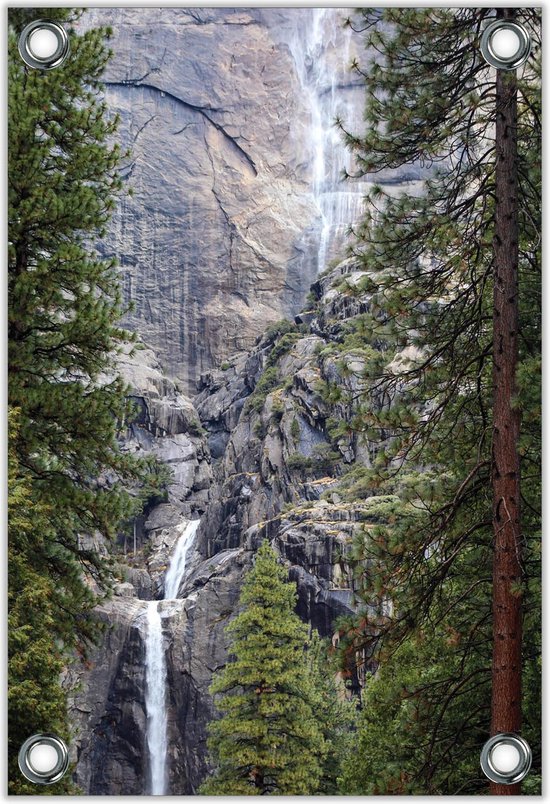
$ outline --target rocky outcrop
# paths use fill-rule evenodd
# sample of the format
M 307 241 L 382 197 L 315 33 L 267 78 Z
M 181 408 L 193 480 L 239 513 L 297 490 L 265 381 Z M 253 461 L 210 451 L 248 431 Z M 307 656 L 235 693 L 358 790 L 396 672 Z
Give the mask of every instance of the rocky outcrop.
M 123 449 L 134 454 L 153 457 L 168 470 L 165 498 L 161 501 L 155 496 L 146 505 L 144 514 L 134 522 L 133 533 L 124 535 L 126 557 L 132 552 L 134 544 L 139 548 L 148 547 L 147 575 L 153 599 L 160 595 L 167 559 L 181 533 L 181 524 L 202 514 L 208 504 L 208 490 L 212 481 L 211 460 L 197 413 L 190 399 L 181 393 L 178 382 L 167 377 L 152 350 L 138 342 L 131 353 L 121 356 L 118 363 L 120 372 L 130 388 L 135 414 L 123 441 Z M 143 571 L 130 566 L 126 572 L 128 580 L 137 585 L 138 596 L 146 599 L 150 596 L 145 593 Z
M 342 263 L 313 285 L 310 307 L 297 316 L 294 323 L 282 322 L 264 334 L 251 354 L 236 358 L 224 372 L 211 372 L 203 378 L 204 387 L 195 402 L 211 444 L 214 461 L 215 484 L 212 488 L 203 533 L 208 533 L 207 553 L 239 545 L 246 530 L 256 524 L 279 516 L 284 507 L 321 500 L 340 502 L 335 490 L 339 479 L 350 467 L 369 466 L 373 454 L 381 445 L 360 438 L 349 426 L 362 396 L 368 386 L 365 366 L 373 351 L 371 347 L 360 348 L 354 333 L 369 305 L 369 294 L 361 290 L 361 280 L 369 277 L 352 259 Z
M 64 681 L 68 688 L 73 690 L 69 698 L 69 709 L 74 735 L 71 745 L 73 760 L 78 762 L 74 780 L 87 794 L 104 795 L 134 795 L 143 793 L 145 786 L 145 772 L 143 736 L 145 732 L 144 685 L 143 667 L 144 649 L 135 621 L 143 612 L 143 604 L 137 600 L 124 597 L 115 599 L 101 606 L 97 614 L 105 629 L 99 646 L 92 653 L 86 664 L 76 666 L 69 671 Z
M 215 714 L 208 690 L 213 675 L 227 659 L 225 628 L 236 609 L 240 587 L 258 546 L 267 538 L 276 548 L 298 588 L 298 614 L 324 636 L 333 637 L 338 617 L 355 611 L 354 578 L 347 557 L 354 534 L 377 521 L 369 500 L 346 492 L 350 482 L 360 483 L 362 468 L 368 468 L 376 447 L 345 431 L 355 412 L 350 399 L 364 391 L 367 382 L 363 370 L 366 358 L 352 337 L 370 300 L 360 281 L 368 275 L 349 260 L 315 283 L 309 307 L 293 322 L 281 322 L 261 337 L 252 352 L 235 357 L 224 371 L 211 372 L 203 378 L 204 387 L 193 403 L 179 392 L 177 383 L 167 378 L 151 350 L 142 347 L 122 360 L 122 371 L 130 384 L 139 415 L 127 434 L 124 449 L 157 455 L 173 469 L 165 500 L 152 504 L 137 531 L 135 556 L 120 540 L 117 558 L 124 577 L 98 612 L 106 625 L 105 638 L 84 667 L 73 668 L 66 681 L 69 687 L 77 678 L 81 686 L 72 694 L 71 710 L 75 731 L 76 782 L 89 794 L 142 794 L 148 792 L 149 755 L 145 739 L 145 612 L 151 600 L 162 598 L 165 572 L 189 520 L 202 517 L 176 599 L 158 603 L 166 649 L 169 792 L 181 795 L 196 793 L 208 770 L 206 742 L 208 722 Z M 358 692 L 361 679 L 354 673 L 349 683 Z

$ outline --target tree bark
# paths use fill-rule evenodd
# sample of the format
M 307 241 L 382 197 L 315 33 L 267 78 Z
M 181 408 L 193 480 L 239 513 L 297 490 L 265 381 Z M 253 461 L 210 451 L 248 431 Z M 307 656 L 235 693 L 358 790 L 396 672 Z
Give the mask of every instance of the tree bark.
M 514 403 L 516 392 L 516 370 L 518 358 L 518 221 L 517 198 L 517 83 L 515 71 L 497 70 L 496 87 L 496 151 L 495 180 L 496 200 L 494 254 L 493 363 L 493 448 L 492 462 L 494 553 L 493 576 L 493 643 L 491 735 L 502 732 L 519 732 L 521 727 L 521 666 L 522 638 L 520 492 L 520 469 L 518 447 L 520 424 L 520 411 Z M 516 795 L 520 793 L 520 784 L 502 785 L 491 783 L 491 794 Z M 504 18 L 514 18 L 514 10 L 506 8 L 501 11 Z

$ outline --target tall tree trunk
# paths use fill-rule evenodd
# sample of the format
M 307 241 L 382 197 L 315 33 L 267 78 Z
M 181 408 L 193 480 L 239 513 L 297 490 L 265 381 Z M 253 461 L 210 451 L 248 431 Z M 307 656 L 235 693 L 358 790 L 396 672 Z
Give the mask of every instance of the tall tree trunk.
M 493 464 L 492 468 L 494 549 L 493 582 L 493 647 L 491 735 L 502 732 L 519 732 L 521 725 L 521 663 L 522 639 L 520 498 L 520 472 L 518 448 L 520 413 L 514 403 L 518 354 L 518 221 L 517 198 L 517 84 L 515 71 L 497 70 L 496 87 L 496 200 L 494 256 L 493 371 L 494 402 L 493 415 Z M 491 783 L 491 794 L 516 795 L 520 793 L 520 785 L 500 785 Z M 506 18 L 514 18 L 514 9 L 505 8 L 501 13 Z

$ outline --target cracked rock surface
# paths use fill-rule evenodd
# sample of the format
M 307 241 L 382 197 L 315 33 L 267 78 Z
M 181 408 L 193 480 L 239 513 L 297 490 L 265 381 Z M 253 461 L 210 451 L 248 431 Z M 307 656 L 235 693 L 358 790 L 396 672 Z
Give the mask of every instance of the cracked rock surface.
M 187 393 L 195 390 L 200 374 L 236 352 L 249 349 L 268 323 L 298 312 L 317 269 L 316 256 L 307 248 L 312 229 L 319 225 L 320 212 L 311 191 L 316 148 L 311 138 L 311 100 L 300 81 L 299 68 L 286 41 L 294 29 L 308 24 L 307 9 L 237 9 L 104 8 L 88 10 L 81 24 L 113 26 L 111 44 L 114 54 L 104 78 L 108 108 L 119 114 L 122 145 L 132 150 L 122 173 L 134 194 L 119 203 L 104 248 L 120 262 L 125 297 L 136 305 L 126 320 L 155 351 L 169 373 L 180 378 Z

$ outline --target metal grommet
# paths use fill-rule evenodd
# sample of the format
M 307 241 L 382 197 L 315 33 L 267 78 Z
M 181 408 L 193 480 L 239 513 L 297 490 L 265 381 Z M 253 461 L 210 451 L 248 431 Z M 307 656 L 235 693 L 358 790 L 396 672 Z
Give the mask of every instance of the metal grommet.
M 490 738 L 485 744 L 481 753 L 480 764 L 484 773 L 491 781 L 499 784 L 510 785 L 519 782 L 526 776 L 530 769 L 532 761 L 532 752 L 527 742 L 517 734 L 509 733 L 502 733 Z
M 37 784 L 52 784 L 60 780 L 67 771 L 69 763 L 69 755 L 67 745 L 58 737 L 51 734 L 36 734 L 27 739 L 19 751 L 18 762 L 21 773 L 30 781 Z
M 526 61 L 531 51 L 531 39 L 526 29 L 520 24 L 515 21 L 499 19 L 490 23 L 483 32 L 481 42 L 481 51 L 486 61 L 497 69 L 512 70 L 516 69 Z
M 18 40 L 18 47 L 21 58 L 29 66 L 35 69 L 48 70 L 60 66 L 65 60 L 69 54 L 70 50 L 69 38 L 66 31 L 61 25 L 48 20 L 38 19 L 25 26 Z

